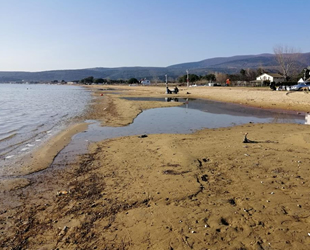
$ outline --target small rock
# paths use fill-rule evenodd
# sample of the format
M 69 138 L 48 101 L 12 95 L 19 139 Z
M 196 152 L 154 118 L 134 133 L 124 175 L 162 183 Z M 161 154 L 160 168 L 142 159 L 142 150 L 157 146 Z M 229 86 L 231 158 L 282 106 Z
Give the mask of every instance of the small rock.
M 204 175 L 201 177 L 202 181 L 207 182 L 208 180 L 208 175 L 204 174 L 206 175 Z
M 149 137 L 145 134 L 138 136 L 138 138 L 144 138 Z
M 57 192 L 57 196 L 65 195 L 68 194 L 68 191 L 62 190 L 64 191 L 59 191 Z
M 64 227 L 60 233 L 58 234 L 60 235 L 64 235 L 68 229 L 67 225 L 66 227 L 65 225 Z

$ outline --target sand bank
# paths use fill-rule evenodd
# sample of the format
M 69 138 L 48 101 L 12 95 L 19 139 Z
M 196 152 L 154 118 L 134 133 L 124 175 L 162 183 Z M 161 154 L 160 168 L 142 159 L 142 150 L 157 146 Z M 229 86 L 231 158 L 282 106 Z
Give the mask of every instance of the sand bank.
M 277 109 L 310 112 L 310 103 L 309 92 L 305 91 L 293 91 L 289 92 L 285 91 L 272 91 L 268 88 L 222 87 L 193 87 L 189 88 L 183 87 L 179 87 L 180 92 L 176 95 L 165 95 L 165 87 L 161 86 L 154 86 L 150 87 L 142 86 L 135 87 L 121 86 L 122 87 L 117 87 L 125 92 L 127 96 L 137 96 L 160 97 L 164 98 L 167 97 L 198 98 L 218 101 L 227 102 L 268 109 Z M 118 106 L 117 110 L 120 110 L 124 102 L 130 103 L 133 109 L 138 108 L 141 112 L 141 109 L 146 109 L 154 107 L 159 107 L 172 105 L 176 105 L 176 103 L 146 102 L 135 103 L 124 100 L 122 102 L 114 104 Z M 100 87 L 91 86 L 98 91 L 94 93 L 98 96 L 102 93 L 113 98 L 120 96 L 116 94 L 109 95 L 109 91 L 99 91 Z M 123 110 L 127 110 L 125 107 Z
M 81 156 L 80 160 L 63 170 L 54 170 L 50 173 L 30 179 L 30 183 L 27 187 L 3 193 L 3 205 L 0 211 L 0 247 L 4 249 L 18 248 L 29 249 L 228 249 L 307 249 L 310 242 L 309 213 L 310 205 L 308 197 L 310 190 L 309 174 L 310 162 L 309 152 L 310 134 L 308 126 L 292 124 L 249 124 L 241 126 L 217 129 L 207 129 L 188 135 L 149 135 L 145 139 L 135 136 L 112 139 L 91 145 L 88 154 Z M 208 88 L 204 91 L 192 88 L 188 90 L 182 88 L 178 96 L 186 96 L 206 98 L 227 96 L 227 101 L 261 106 L 266 108 L 270 107 L 268 103 L 274 103 L 276 108 L 306 111 L 309 104 L 304 93 L 289 94 L 251 89 Z M 111 95 L 104 91 L 95 90 L 96 101 L 88 118 L 101 120 L 103 124 L 121 126 L 130 123 L 135 116 L 145 109 L 159 106 L 176 105 L 175 103 L 147 102 L 136 102 L 118 99 L 118 95 Z M 127 96 L 165 96 L 163 87 L 123 87 L 119 89 L 128 89 Z M 242 144 L 245 133 L 249 133 L 248 138 L 256 143 Z M 246 100 L 251 95 L 255 101 Z
M 309 107 L 310 103 L 309 92 L 307 91 L 295 91 L 290 92 L 284 91 L 272 91 L 268 88 L 258 89 L 260 88 L 246 88 L 218 87 L 194 87 L 189 90 L 190 94 L 198 98 L 203 98 L 220 101 L 242 104 L 255 107 L 273 109 L 280 109 L 298 111 L 303 111 L 307 112 L 310 111 Z

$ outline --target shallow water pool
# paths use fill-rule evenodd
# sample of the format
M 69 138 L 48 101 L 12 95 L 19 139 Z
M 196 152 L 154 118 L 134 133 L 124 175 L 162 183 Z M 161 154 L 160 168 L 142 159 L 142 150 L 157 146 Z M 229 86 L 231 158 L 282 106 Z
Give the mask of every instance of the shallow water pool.
M 305 124 L 305 114 L 293 112 L 286 112 L 247 107 L 240 105 L 197 99 L 185 99 L 180 98 L 172 101 L 182 102 L 183 106 L 175 107 L 157 108 L 146 110 L 139 114 L 130 125 L 123 127 L 102 127 L 98 121 L 88 121 L 90 124 L 87 131 L 74 136 L 72 142 L 62 152 L 56 161 L 61 162 L 65 154 L 67 161 L 70 157 L 87 152 L 88 143 L 101 141 L 106 139 L 124 136 L 148 134 L 160 134 L 164 133 L 171 134 L 176 133 L 183 134 L 190 133 L 205 128 L 214 128 L 227 127 L 250 123 L 292 123 Z M 137 101 L 168 101 L 164 98 L 125 98 Z

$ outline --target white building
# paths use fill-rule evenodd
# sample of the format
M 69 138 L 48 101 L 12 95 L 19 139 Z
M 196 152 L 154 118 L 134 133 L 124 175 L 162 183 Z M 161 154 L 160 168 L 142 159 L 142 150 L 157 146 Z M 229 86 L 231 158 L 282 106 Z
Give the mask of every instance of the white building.
M 303 77 L 302 79 L 301 77 L 298 81 L 298 83 L 303 83 L 304 81 Z
M 256 78 L 257 81 L 268 81 L 277 83 L 282 82 L 286 81 L 285 80 L 284 76 L 277 73 L 265 73 L 261 75 Z
M 147 80 L 145 79 L 141 81 L 141 84 L 144 85 L 150 85 L 151 84 L 150 80 Z

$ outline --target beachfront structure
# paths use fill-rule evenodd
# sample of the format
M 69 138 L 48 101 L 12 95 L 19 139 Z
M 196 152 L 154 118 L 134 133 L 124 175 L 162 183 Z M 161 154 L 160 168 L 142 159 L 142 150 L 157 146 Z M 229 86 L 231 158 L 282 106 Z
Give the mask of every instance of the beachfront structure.
M 151 84 L 150 80 L 143 79 L 141 82 L 142 85 L 150 85 Z
M 268 81 L 277 83 L 282 82 L 286 81 L 285 80 L 284 76 L 277 73 L 265 73 L 261 75 L 256 78 L 257 81 Z
M 304 81 L 303 77 L 302 79 L 301 77 L 298 81 L 298 83 L 303 83 Z

